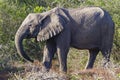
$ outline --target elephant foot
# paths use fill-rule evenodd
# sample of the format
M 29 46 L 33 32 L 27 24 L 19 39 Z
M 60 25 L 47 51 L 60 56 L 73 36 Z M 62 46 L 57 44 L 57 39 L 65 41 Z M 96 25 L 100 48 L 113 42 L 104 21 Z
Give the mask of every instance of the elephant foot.
M 94 66 L 90 64 L 88 65 L 84 68 L 85 70 L 90 69 L 94 68 L 92 67 Z
M 66 76 L 67 74 L 67 72 L 63 71 L 59 71 L 60 76 Z
M 104 62 L 103 64 L 103 68 L 111 68 L 112 66 L 111 62 L 110 61 L 108 62 Z
M 59 72 L 59 74 L 63 75 L 61 74 L 67 74 L 67 69 L 61 69 L 60 67 Z
M 69 80 L 69 77 L 66 72 L 61 72 L 59 73 L 60 77 L 64 80 Z
M 102 67 L 106 69 L 108 69 L 114 67 L 112 62 L 108 59 L 106 60 L 105 58 L 102 63 Z
M 85 67 L 84 71 L 85 70 L 88 70 L 94 68 L 92 67 Z
M 42 66 L 42 72 L 44 73 L 49 72 L 49 69 L 44 66 Z
M 50 63 L 48 62 L 44 62 L 42 66 L 42 72 L 49 72 L 49 71 L 51 67 Z

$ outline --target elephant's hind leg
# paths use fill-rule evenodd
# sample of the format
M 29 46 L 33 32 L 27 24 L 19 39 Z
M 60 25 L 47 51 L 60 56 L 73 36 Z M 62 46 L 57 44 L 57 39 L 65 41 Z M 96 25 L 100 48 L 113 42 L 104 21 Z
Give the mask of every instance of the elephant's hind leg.
M 99 51 L 99 49 L 95 49 L 97 48 L 93 49 L 89 49 L 89 53 L 88 62 L 85 68 L 85 69 L 89 69 L 93 68 L 94 63 L 97 55 Z
M 49 40 L 48 42 L 47 40 L 45 47 L 44 48 L 43 61 L 43 70 L 45 71 L 49 71 L 50 67 L 51 69 L 52 63 L 52 58 L 53 58 L 56 51 L 56 46 L 54 42 Z
M 103 50 L 101 51 L 104 59 L 103 62 L 103 67 L 109 67 L 109 64 L 108 64 L 110 61 L 110 57 L 111 49 L 107 49 L 109 50 Z

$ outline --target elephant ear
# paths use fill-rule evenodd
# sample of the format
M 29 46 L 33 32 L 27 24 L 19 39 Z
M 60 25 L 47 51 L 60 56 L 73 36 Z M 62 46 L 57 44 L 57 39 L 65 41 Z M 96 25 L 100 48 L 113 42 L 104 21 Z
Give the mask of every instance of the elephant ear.
M 62 17 L 55 13 L 51 13 L 51 14 L 47 16 L 43 19 L 42 18 L 41 24 L 42 22 L 42 27 L 43 27 L 39 32 L 37 36 L 37 41 L 44 41 L 49 39 L 53 37 L 54 36 L 55 36 L 61 32 L 64 28 L 63 23 L 64 25 L 64 19 Z

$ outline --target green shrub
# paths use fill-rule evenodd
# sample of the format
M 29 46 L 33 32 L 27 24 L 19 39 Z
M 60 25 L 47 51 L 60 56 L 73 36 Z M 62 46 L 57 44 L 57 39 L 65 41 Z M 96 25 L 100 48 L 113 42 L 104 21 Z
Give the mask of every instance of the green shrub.
M 120 62 L 120 54 L 119 56 L 120 48 L 120 15 L 120 11 L 119 9 L 120 5 L 120 1 L 118 0 L 83 0 L 0 0 L 0 47 L 0 66 L 4 64 L 5 65 L 11 61 L 9 60 L 21 60 L 21 59 L 17 54 L 16 47 L 15 49 L 14 42 L 14 37 L 17 30 L 21 24 L 22 22 L 28 14 L 32 12 L 39 13 L 47 11 L 57 6 L 60 7 L 70 8 L 74 8 L 84 6 L 99 6 L 103 8 L 109 12 L 112 17 L 114 22 L 115 22 L 115 30 L 114 43 L 112 55 L 113 59 L 117 62 Z M 32 39 L 30 40 L 25 40 L 23 44 L 24 44 L 26 52 L 27 53 L 31 54 L 29 55 L 35 58 L 39 56 L 43 48 L 44 44 L 44 42 L 42 43 L 34 43 L 34 40 Z M 86 59 L 84 59 L 83 62 L 81 62 L 79 63 L 84 63 L 85 60 L 86 62 Z M 41 57 L 39 57 L 40 59 L 41 61 Z M 73 55 L 76 56 L 78 55 Z

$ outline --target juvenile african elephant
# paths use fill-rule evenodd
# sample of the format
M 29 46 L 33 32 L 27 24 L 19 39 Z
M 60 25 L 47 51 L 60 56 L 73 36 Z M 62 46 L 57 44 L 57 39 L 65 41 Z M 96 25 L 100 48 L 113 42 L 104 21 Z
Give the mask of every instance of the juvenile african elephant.
M 44 48 L 43 63 L 44 68 L 48 71 L 51 67 L 51 63 L 53 56 L 54 58 L 54 53 L 56 53 L 57 52 L 60 65 L 60 71 L 62 71 L 66 72 L 67 70 L 67 55 L 70 47 L 73 47 L 79 49 L 88 49 L 89 51 L 89 58 L 88 63 L 86 67 L 86 69 L 92 68 L 97 55 L 99 51 L 101 51 L 106 61 L 106 63 L 109 61 L 110 55 L 111 50 L 113 41 L 114 29 L 114 24 L 110 15 L 104 10 L 98 7 L 88 7 L 75 9 L 71 9 L 59 8 L 57 7 L 49 11 L 41 13 L 30 13 L 25 19 L 22 24 L 19 28 L 15 36 L 15 43 L 18 53 L 25 59 L 31 62 L 33 62 L 33 60 L 32 60 L 28 57 L 23 49 L 22 41 L 26 38 L 34 38 L 38 41 L 46 41 L 46 44 Z

